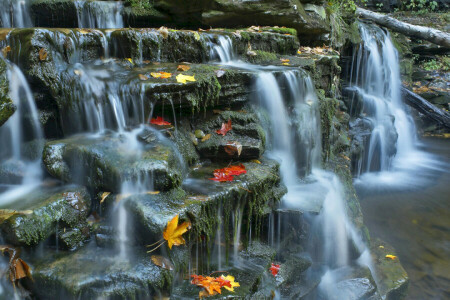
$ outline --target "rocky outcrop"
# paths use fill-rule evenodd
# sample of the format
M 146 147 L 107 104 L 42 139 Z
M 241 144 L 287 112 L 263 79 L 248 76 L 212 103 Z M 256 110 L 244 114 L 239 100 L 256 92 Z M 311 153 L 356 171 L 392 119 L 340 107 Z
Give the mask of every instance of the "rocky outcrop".
M 0 57 L 0 126 L 4 124 L 14 112 L 15 112 L 16 108 L 12 100 L 9 95 L 9 81 L 7 77 L 7 66 L 5 61 Z

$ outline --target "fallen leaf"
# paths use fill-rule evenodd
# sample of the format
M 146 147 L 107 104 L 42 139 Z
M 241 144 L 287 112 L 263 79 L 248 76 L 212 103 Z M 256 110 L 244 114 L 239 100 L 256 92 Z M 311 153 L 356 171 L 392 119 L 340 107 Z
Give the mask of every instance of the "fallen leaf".
M 170 78 L 172 75 L 171 73 L 165 72 L 151 72 L 150 75 L 155 78 L 159 78 L 164 79 Z
M 102 204 L 107 197 L 112 193 L 109 192 L 103 192 L 101 196 L 100 204 Z
M 8 53 L 9 52 L 11 51 L 11 47 L 9 45 L 5 47 L 2 49 L 2 50 L 3 57 L 7 58 L 6 57 Z
M 228 175 L 224 173 L 214 173 L 215 178 L 209 178 L 209 180 L 211 180 L 219 182 L 224 182 L 233 181 L 234 177 L 232 175 Z
M 203 142 L 204 142 L 210 139 L 212 135 L 211 134 L 207 134 L 200 140 Z
M 130 58 L 126 58 L 126 60 L 132 64 L 134 64 L 132 59 Z
M 80 76 L 83 74 L 83 71 L 78 69 L 75 69 L 74 72 L 75 75 Z
M 192 76 L 184 75 L 180 73 L 180 74 L 176 76 L 176 78 L 177 82 L 181 83 L 186 84 L 187 81 L 194 82 L 196 81 L 194 76 Z
M 194 32 L 194 36 L 197 41 L 200 40 L 200 36 L 198 32 L 194 31 L 193 34 Z
M 150 121 L 150 124 L 159 125 L 171 125 L 171 123 L 164 120 L 162 117 L 158 116 L 156 118 L 152 118 Z
M 9 269 L 8 267 L 9 278 L 14 287 L 20 279 L 24 278 L 28 278 L 33 280 L 31 273 L 31 269 L 27 263 L 20 258 L 19 259 L 20 254 L 19 250 L 13 247 L 5 245 L 0 245 L 0 250 L 3 255 L 6 251 L 9 255 Z
M 117 203 L 126 198 L 130 197 L 133 194 L 129 193 L 124 193 L 122 194 L 118 194 L 115 198 L 115 202 Z
M 150 78 L 147 76 L 142 74 L 138 74 L 139 79 L 143 81 L 147 80 Z
M 234 292 L 234 288 L 236 287 L 240 287 L 240 285 L 237 281 L 236 283 L 235 280 L 234 276 L 230 275 L 224 276 L 222 274 L 221 278 L 228 281 L 231 286 L 225 285 L 223 287 L 228 290 L 232 292 Z
M 394 260 L 398 257 L 397 256 L 388 254 L 389 255 L 384 256 L 389 259 Z
M 270 268 L 269 269 L 274 277 L 275 276 L 278 274 L 280 267 L 280 265 L 278 264 L 274 264 L 272 263 Z
M 171 221 L 169 221 L 163 233 L 163 238 L 168 241 L 169 250 L 170 249 L 171 249 L 173 245 L 179 246 L 185 244 L 185 239 L 181 236 L 186 232 L 187 232 L 191 225 L 191 223 L 189 222 L 183 222 L 182 224 L 178 225 L 178 221 L 179 217 L 177 214 Z
M 216 130 L 216 132 L 217 134 L 225 136 L 229 130 L 230 131 L 232 128 L 231 119 L 229 119 L 227 123 L 222 123 L 222 126 L 220 130 Z
M 239 164 L 239 165 L 230 166 L 223 169 L 222 169 L 225 174 L 227 175 L 238 176 L 242 174 L 246 174 L 247 172 L 244 165 L 243 164 Z
M 242 144 L 236 141 L 232 142 L 227 142 L 227 143 L 224 148 L 225 152 L 229 155 L 232 156 L 236 154 L 239 156 L 241 155 L 242 149 Z
M 220 78 L 221 77 L 224 75 L 225 75 L 226 71 L 221 69 L 217 70 L 215 72 L 216 77 Z
M 161 192 L 159 191 L 149 191 L 147 192 L 146 193 L 146 194 L 155 195 L 159 194 Z
M 168 28 L 167 27 L 161 26 L 157 31 L 162 35 L 165 40 L 168 36 L 169 34 Z
M 282 63 L 282 65 L 286 66 L 290 66 L 290 64 L 288 63 Z
M 42 61 L 46 60 L 48 54 L 46 49 L 45 48 L 41 48 L 39 52 L 39 59 Z
M 190 66 L 186 65 L 178 65 L 177 67 L 177 71 L 188 71 L 190 68 Z
M 152 255 L 151 258 L 152 262 L 156 265 L 165 269 L 170 270 L 174 270 L 174 266 L 169 259 L 166 258 L 160 255 Z
M 286 63 L 290 61 L 290 59 L 285 59 L 281 58 L 280 60 L 282 63 Z
M 251 162 L 259 164 L 260 164 L 262 163 L 258 160 L 256 159 L 252 159 L 254 160 L 251 160 Z

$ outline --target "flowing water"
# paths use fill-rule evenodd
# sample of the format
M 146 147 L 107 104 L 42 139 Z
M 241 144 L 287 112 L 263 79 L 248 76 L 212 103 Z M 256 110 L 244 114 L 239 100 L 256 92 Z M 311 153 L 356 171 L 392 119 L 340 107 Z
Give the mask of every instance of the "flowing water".
M 101 28 L 105 29 L 120 28 L 124 28 L 123 18 L 122 14 L 123 6 L 122 2 L 118 1 L 74 1 L 77 9 L 78 21 L 78 28 Z
M 29 10 L 29 1 L 25 0 L 0 0 L 0 9 L 1 7 L 0 16 L 0 27 L 7 28 L 23 28 L 32 27 L 33 25 L 30 15 Z

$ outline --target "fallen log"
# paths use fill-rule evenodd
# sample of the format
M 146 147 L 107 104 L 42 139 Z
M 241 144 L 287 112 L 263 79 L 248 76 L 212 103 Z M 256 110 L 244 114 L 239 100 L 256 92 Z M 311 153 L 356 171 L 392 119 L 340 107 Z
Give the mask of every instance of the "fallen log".
M 406 104 L 411 106 L 431 119 L 432 119 L 446 128 L 450 129 L 450 114 L 443 110 L 438 108 L 425 99 L 404 87 L 402 87 L 402 94 Z
M 360 16 L 364 18 L 372 21 L 381 26 L 383 26 L 395 31 L 411 37 L 419 39 L 426 40 L 432 43 L 442 46 L 446 48 L 450 48 L 450 34 L 436 29 L 422 26 L 414 25 L 400 21 L 394 18 L 381 14 L 377 13 L 358 7 L 356 11 L 357 16 Z

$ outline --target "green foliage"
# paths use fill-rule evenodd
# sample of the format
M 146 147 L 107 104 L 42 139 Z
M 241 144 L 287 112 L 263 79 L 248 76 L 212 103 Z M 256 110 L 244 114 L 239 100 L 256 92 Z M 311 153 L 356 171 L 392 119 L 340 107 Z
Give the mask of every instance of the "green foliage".
M 149 2 L 149 0 L 125 0 L 125 5 L 130 6 L 133 8 L 143 9 L 147 9 L 151 8 L 151 6 Z
M 434 71 L 438 70 L 442 71 L 447 72 L 450 70 L 450 57 L 448 56 L 444 56 L 440 57 L 437 57 L 437 59 L 433 59 L 423 63 L 421 67 L 427 71 Z
M 423 0 L 409 0 L 409 1 L 405 3 L 408 3 L 403 7 L 410 11 L 414 11 L 420 14 L 425 14 L 425 13 L 437 10 L 439 4 L 435 1 Z
M 330 12 L 339 14 L 344 15 L 350 14 L 354 14 L 357 6 L 353 0 L 330 0 L 328 3 L 328 8 Z
M 423 68 L 428 71 L 431 71 L 440 69 L 441 65 L 437 60 L 434 59 L 429 61 L 423 64 Z

